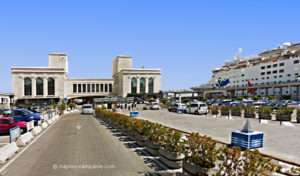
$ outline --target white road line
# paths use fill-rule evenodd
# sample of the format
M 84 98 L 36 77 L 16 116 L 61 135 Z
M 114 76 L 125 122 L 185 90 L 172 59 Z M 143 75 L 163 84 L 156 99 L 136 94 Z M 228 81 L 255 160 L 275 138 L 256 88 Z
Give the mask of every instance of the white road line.
M 0 170 L 0 174 L 4 175 L 3 174 L 4 170 L 8 168 L 22 153 L 26 151 L 26 149 L 36 142 L 37 140 L 38 139 L 50 129 L 61 117 L 60 117 L 45 130 L 38 136 L 32 141 L 16 155 L 5 164 Z

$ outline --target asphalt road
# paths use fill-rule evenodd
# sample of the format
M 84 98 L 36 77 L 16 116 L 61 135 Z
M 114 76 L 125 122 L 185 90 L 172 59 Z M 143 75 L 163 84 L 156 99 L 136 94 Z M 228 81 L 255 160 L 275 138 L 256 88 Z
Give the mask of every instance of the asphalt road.
M 155 111 L 151 110 L 140 110 L 138 119 L 140 118 L 163 124 L 163 125 L 190 132 L 198 132 L 203 135 L 207 135 L 212 137 L 214 139 L 228 143 L 232 142 L 231 141 L 231 131 L 236 130 L 242 129 L 247 119 L 233 116 L 229 121 L 226 116 L 220 116 L 216 118 L 213 116 L 204 116 L 188 114 L 179 114 L 171 112 L 164 110 Z M 268 120 L 267 123 L 259 123 L 258 119 L 249 119 L 253 130 L 264 132 L 264 147 L 259 150 L 263 153 L 278 157 L 283 159 L 300 163 L 300 124 L 290 123 L 293 126 L 284 126 L 286 125 L 279 126 L 279 121 L 272 121 Z M 128 110 L 122 113 L 129 114 Z
M 106 175 L 110 176 L 119 175 L 129 176 L 140 175 L 144 175 L 149 172 L 153 171 L 146 159 L 140 156 L 135 152 L 131 150 L 117 137 L 104 125 L 100 124 L 100 122 L 91 115 L 69 114 L 62 118 L 55 124 L 11 164 L 2 174 L 5 176 L 12 176 L 21 175 L 25 176 L 44 175 L 50 176 L 67 175 Z

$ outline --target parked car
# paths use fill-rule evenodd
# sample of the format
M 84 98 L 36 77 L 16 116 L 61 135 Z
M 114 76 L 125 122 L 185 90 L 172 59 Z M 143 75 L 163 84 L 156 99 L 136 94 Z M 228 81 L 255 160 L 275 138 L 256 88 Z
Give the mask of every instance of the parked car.
M 9 131 L 10 129 L 15 127 L 18 126 L 20 127 L 21 133 L 23 133 L 27 131 L 27 123 L 25 122 L 14 122 L 14 119 L 7 117 L 0 117 L 0 132 L 1 134 L 5 134 L 9 133 Z
M 300 101 L 292 101 L 294 102 L 287 103 L 287 107 L 299 108 L 300 106 Z
M 206 114 L 208 113 L 208 109 L 206 104 L 201 102 L 193 102 L 187 107 L 186 107 L 184 111 L 186 113 L 199 115 L 197 114 Z
M 42 110 L 38 107 L 33 107 L 31 111 L 35 113 L 40 113 L 41 111 Z
M 25 109 L 19 108 L 18 109 L 14 109 L 13 112 L 12 116 L 15 122 L 26 121 L 24 122 L 29 122 L 33 120 L 34 120 L 34 124 L 37 125 L 40 123 L 38 122 L 43 120 L 40 115 L 39 113 L 35 113 L 31 111 Z
M 176 112 L 179 110 L 177 109 L 182 109 L 184 111 L 186 109 L 186 105 L 183 103 L 177 103 L 173 105 L 168 108 L 169 112 Z
M 2 113 L 4 115 L 2 116 L 9 117 L 10 116 L 12 112 L 11 109 L 4 109 Z
M 149 108 L 152 110 L 159 110 L 159 104 L 156 102 L 152 102 L 150 103 L 149 104 Z
M 93 114 L 93 106 L 90 104 L 84 104 L 82 107 L 82 114 Z
M 266 103 L 264 102 L 253 102 L 252 106 L 253 105 L 256 109 L 260 108 L 258 107 L 263 105 L 264 104 Z

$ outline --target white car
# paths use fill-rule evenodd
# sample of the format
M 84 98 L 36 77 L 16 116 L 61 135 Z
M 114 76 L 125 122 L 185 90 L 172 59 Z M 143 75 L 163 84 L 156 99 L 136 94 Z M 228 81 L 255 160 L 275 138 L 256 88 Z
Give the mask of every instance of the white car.
M 93 114 L 93 109 L 92 105 L 88 104 L 84 104 L 82 107 L 82 114 Z
M 159 110 L 159 104 L 156 102 L 151 102 L 149 105 L 150 109 L 153 110 Z
M 194 102 L 192 103 L 188 106 L 186 108 L 184 111 L 186 113 L 199 115 L 197 114 L 206 114 L 208 113 L 208 109 L 206 104 L 204 103 L 198 102 Z

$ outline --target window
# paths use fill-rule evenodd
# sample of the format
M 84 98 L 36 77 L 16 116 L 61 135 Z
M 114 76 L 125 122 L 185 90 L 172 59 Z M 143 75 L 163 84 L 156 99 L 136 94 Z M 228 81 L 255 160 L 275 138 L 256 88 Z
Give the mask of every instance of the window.
M 277 64 L 273 64 L 273 67 L 277 67 L 278 65 Z
M 108 92 L 108 84 L 105 84 L 105 92 Z
M 284 69 L 282 69 L 278 71 L 280 72 L 278 73 L 283 73 L 284 71 Z
M 266 79 L 264 78 L 263 76 L 262 80 Z
M 95 92 L 95 84 L 92 84 L 92 92 Z
M 282 75 L 279 75 L 280 78 L 282 78 Z
M 109 84 L 109 91 L 111 94 L 112 90 L 112 84 Z
M 36 79 L 36 94 L 39 95 L 43 95 L 43 79 L 39 77 L 39 78 Z
M 154 87 L 154 84 L 153 79 L 151 76 L 148 80 L 148 93 L 153 93 L 154 92 L 154 88 L 153 90 Z
M 299 75 L 297 74 L 299 73 L 295 73 L 295 76 Z
M 279 66 L 284 66 L 284 63 L 280 63 Z
M 100 84 L 100 88 L 101 92 L 104 92 L 104 88 L 103 84 Z
M 90 84 L 87 84 L 87 92 L 91 92 Z
M 274 76 L 274 78 L 277 78 L 277 76 Z
M 265 79 L 269 79 L 269 77 L 268 77 Z
M 254 81 L 254 79 L 251 79 L 251 81 Z
M 275 70 L 274 69 L 273 74 L 277 73 L 277 70 Z
M 136 78 L 132 78 L 131 81 L 131 93 L 137 93 L 137 82 Z
M 55 95 L 55 82 L 54 78 L 48 78 L 48 95 Z
M 262 66 L 261 69 L 265 69 L 265 66 Z
M 82 84 L 83 88 L 81 89 L 83 89 L 83 93 L 86 93 L 86 84 Z
M 244 75 L 245 74 L 240 75 L 243 77 Z
M 261 72 L 261 75 L 265 75 L 265 72 Z
M 292 76 L 290 75 L 292 74 L 287 74 L 288 77 Z
M 257 78 L 254 80 L 258 80 L 258 78 Z
M 73 93 L 76 93 L 77 91 L 77 84 L 73 84 Z
M 78 92 L 81 93 L 81 84 L 78 84 Z
M 268 71 L 267 74 L 271 74 L 271 71 Z
M 145 93 L 145 78 L 141 78 L 140 81 L 140 93 Z
M 96 92 L 100 92 L 99 89 L 100 91 L 99 87 L 99 84 L 96 84 Z
M 299 60 L 294 60 L 294 64 L 300 63 L 299 62 Z
M 24 79 L 24 92 L 25 96 L 33 95 L 32 94 L 32 83 L 31 79 L 27 77 L 27 78 Z
M 267 68 L 271 68 L 271 65 L 268 65 Z

